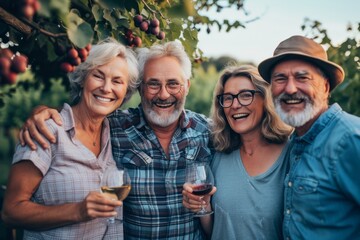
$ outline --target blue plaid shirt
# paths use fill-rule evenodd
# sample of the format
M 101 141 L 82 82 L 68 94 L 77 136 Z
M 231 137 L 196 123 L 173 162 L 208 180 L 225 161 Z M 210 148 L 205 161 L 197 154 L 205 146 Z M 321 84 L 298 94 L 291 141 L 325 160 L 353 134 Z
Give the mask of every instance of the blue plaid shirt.
M 125 166 L 129 171 L 132 187 L 130 194 L 124 201 L 124 231 L 125 239 L 204 239 L 199 220 L 193 217 L 193 213 L 184 208 L 182 204 L 182 187 L 185 181 L 185 169 L 188 162 L 195 161 L 211 161 L 211 151 L 208 145 L 210 135 L 207 119 L 202 115 L 186 110 L 181 116 L 180 123 L 174 134 L 169 147 L 169 159 L 166 155 L 153 131 L 146 122 L 141 106 L 137 108 L 124 111 L 118 110 L 109 117 L 111 128 L 111 138 L 114 158 L 118 166 Z

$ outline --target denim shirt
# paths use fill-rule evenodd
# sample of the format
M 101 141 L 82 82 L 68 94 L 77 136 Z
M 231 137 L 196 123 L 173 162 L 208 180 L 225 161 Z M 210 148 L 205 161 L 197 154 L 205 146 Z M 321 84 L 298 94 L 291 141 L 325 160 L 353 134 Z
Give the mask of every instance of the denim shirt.
M 360 118 L 344 112 L 338 104 L 334 104 L 319 117 L 308 132 L 299 138 L 295 132 L 291 139 L 290 161 L 291 167 L 285 181 L 285 200 L 283 234 L 285 239 L 360 239 Z

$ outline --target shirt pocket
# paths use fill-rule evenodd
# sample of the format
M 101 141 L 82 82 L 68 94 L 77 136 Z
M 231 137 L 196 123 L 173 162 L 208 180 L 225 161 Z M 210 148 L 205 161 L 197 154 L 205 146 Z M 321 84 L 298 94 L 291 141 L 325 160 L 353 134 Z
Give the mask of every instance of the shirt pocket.
M 310 215 L 308 214 L 294 214 L 294 221 L 304 222 L 308 222 L 306 221 L 313 222 L 319 221 L 322 217 L 322 213 L 321 209 L 323 208 L 320 201 L 319 190 L 319 181 L 313 178 L 300 177 L 296 177 L 294 181 L 293 192 L 293 207 L 295 211 L 298 209 L 305 213 L 311 212 L 314 213 Z
M 190 148 L 185 151 L 185 156 L 187 163 L 190 163 L 196 161 L 201 161 L 210 162 L 212 158 L 210 149 L 200 146 L 201 147 L 196 147 Z
M 153 161 L 153 159 L 148 155 L 145 152 L 133 149 L 128 149 L 123 156 L 120 161 L 122 165 L 126 167 L 135 166 L 139 167 L 148 165 L 152 163 Z
M 297 177 L 294 182 L 294 192 L 297 194 L 302 195 L 311 194 L 315 194 L 317 191 L 318 185 L 318 181 L 314 179 L 309 178 Z

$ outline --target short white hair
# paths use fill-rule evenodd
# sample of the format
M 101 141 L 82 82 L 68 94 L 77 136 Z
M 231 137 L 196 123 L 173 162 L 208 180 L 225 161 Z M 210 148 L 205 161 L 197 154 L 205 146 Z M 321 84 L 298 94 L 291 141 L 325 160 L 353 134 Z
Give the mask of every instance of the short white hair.
M 162 44 L 158 44 L 154 45 L 149 48 L 140 48 L 136 51 L 139 64 L 139 73 L 140 73 L 139 77 L 143 82 L 145 64 L 150 60 L 153 59 L 167 56 L 174 57 L 178 60 L 181 66 L 183 77 L 185 81 L 190 79 L 192 75 L 192 67 L 190 59 L 185 51 L 183 46 L 180 42 L 176 41 L 172 41 Z

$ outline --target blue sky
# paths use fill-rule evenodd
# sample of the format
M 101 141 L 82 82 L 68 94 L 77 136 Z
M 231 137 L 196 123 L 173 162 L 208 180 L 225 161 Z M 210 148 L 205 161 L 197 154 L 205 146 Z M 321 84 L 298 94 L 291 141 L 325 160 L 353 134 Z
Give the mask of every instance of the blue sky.
M 229 34 L 224 31 L 219 32 L 214 28 L 209 36 L 204 29 L 199 34 L 199 47 L 207 57 L 218 57 L 224 55 L 231 56 L 239 60 L 247 60 L 252 61 L 257 64 L 264 59 L 270 57 L 278 44 L 283 40 L 293 35 L 304 35 L 305 33 L 301 30 L 301 26 L 306 18 L 320 21 L 322 25 L 327 31 L 331 39 L 338 43 L 343 41 L 350 35 L 345 29 L 350 22 L 353 26 L 360 21 L 360 0 L 257 0 L 245 0 L 244 4 L 248 14 L 247 16 L 234 10 L 223 11 L 220 15 L 217 13 L 208 13 L 212 16 L 218 15 L 217 20 L 222 20 L 224 16 L 231 20 L 239 19 L 245 21 L 260 17 L 258 20 L 246 24 L 246 29 L 241 28 L 233 29 Z

